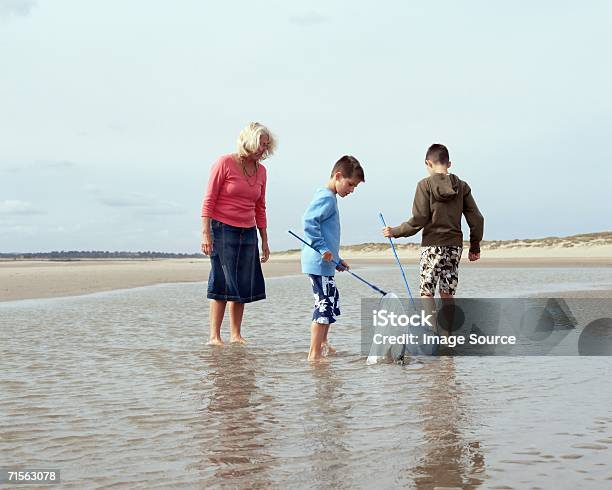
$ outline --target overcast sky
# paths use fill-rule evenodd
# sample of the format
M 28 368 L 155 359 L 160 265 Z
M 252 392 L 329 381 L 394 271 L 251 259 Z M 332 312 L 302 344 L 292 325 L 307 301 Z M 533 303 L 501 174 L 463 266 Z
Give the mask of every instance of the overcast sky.
M 455 173 L 469 183 L 485 219 L 485 239 L 528 238 L 610 230 L 610 142 L 612 135 L 612 9 L 609 1 L 460 1 L 370 1 L 250 2 L 67 0 L 0 0 L 0 252 L 67 250 L 147 250 L 191 252 L 199 251 L 201 202 L 210 166 L 219 155 L 232 152 L 238 132 L 252 119 L 269 125 L 280 141 L 277 153 L 267 162 L 269 235 L 272 251 L 298 247 L 285 230 L 301 228 L 301 215 L 317 187 L 324 184 L 334 161 L 343 154 L 353 154 L 362 162 L 367 179 L 352 196 L 339 200 L 344 244 L 382 240 L 377 213 L 382 210 L 391 225 L 409 218 L 415 183 L 425 175 L 424 152 L 433 141 L 448 145 Z

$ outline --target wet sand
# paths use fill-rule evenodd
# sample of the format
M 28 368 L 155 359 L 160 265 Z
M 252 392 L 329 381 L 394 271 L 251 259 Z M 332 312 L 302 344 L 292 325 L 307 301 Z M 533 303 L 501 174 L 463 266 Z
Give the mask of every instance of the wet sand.
M 97 292 L 138 287 L 164 283 L 203 282 L 207 280 L 209 271 L 209 259 L 200 259 L 108 260 L 38 261 L 21 260 L 17 261 L 0 261 L 0 301 L 82 295 Z M 593 267 L 612 266 L 612 258 L 590 257 L 552 257 L 548 258 L 484 258 L 476 262 L 462 261 L 461 268 L 498 267 L 510 268 L 525 267 Z M 269 262 L 263 265 L 263 269 L 265 277 L 274 277 L 301 274 L 299 256 L 272 257 Z M 346 257 L 349 264 L 355 268 L 394 265 L 393 258 L 372 258 Z M 418 263 L 418 258 L 402 258 L 402 263 L 409 265 Z
M 574 299 L 612 299 L 612 289 L 593 289 L 591 290 L 579 290 L 565 291 L 542 294 L 537 294 L 533 297 L 546 297 Z

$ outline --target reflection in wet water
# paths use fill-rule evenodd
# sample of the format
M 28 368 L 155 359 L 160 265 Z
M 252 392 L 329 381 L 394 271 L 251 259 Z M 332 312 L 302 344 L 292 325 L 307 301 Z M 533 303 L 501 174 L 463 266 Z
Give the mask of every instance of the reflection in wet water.
M 210 473 L 213 481 L 217 479 L 233 479 L 235 484 L 242 480 L 245 485 L 259 486 L 269 482 L 269 476 L 266 471 L 273 461 L 272 455 L 266 451 L 268 444 L 267 437 L 273 432 L 267 427 L 274 423 L 274 414 L 265 412 L 265 404 L 258 397 L 256 378 L 261 375 L 257 358 L 248 359 L 248 349 L 241 345 L 235 345 L 230 348 L 231 355 L 227 356 L 228 350 L 217 348 L 210 349 L 207 356 L 203 355 L 202 360 L 209 368 L 205 383 L 212 386 L 202 401 L 202 406 L 199 411 L 204 432 L 200 440 L 204 462 L 200 470 Z M 209 437 L 211 432 L 215 434 L 214 438 Z
M 610 357 L 419 358 L 403 366 L 387 364 L 368 366 L 360 352 L 359 298 L 368 293 L 348 277 L 339 277 L 344 313 L 330 336 L 339 354 L 318 366 L 307 363 L 311 293 L 303 277 L 268 280 L 269 299 L 246 308 L 244 333 L 250 344 L 217 348 L 205 347 L 207 310 L 203 285 L 171 285 L 75 298 L 0 304 L 0 455 L 4 464 L 61 469 L 65 488 L 95 488 L 123 483 L 134 489 L 161 486 L 251 488 L 405 487 L 409 488 L 582 487 L 603 488 L 612 476 L 610 457 L 612 433 L 612 390 L 608 389 L 612 366 Z M 552 279 L 612 283 L 612 274 L 608 269 L 581 271 L 534 269 L 526 279 L 521 271 L 475 269 L 463 275 L 467 287 L 478 283 L 489 295 L 506 295 L 511 283 L 517 288 L 556 287 Z M 372 269 L 366 276 L 385 289 L 401 291 L 402 283 L 386 269 Z
M 470 408 L 465 402 L 463 394 L 464 386 L 455 379 L 455 359 L 451 357 L 442 357 L 437 364 L 428 366 L 433 369 L 431 385 L 426 390 L 427 394 L 417 409 L 422 412 L 423 424 L 423 448 L 424 454 L 413 472 L 416 489 L 432 489 L 436 487 L 458 487 L 466 490 L 478 487 L 483 481 L 485 466 L 479 440 L 469 440 L 466 434 L 462 433 L 463 428 L 476 424 L 477 420 Z
M 345 392 L 343 388 L 341 379 L 336 373 L 332 363 L 320 363 L 311 367 L 314 386 L 314 396 L 312 407 L 304 421 L 305 436 L 314 450 L 310 470 L 312 474 L 314 484 L 336 488 L 345 486 L 348 480 L 347 475 L 351 473 L 348 463 L 350 457 L 351 449 L 343 437 L 348 431 L 347 421 L 350 417 L 347 405 L 348 400 L 342 400 Z

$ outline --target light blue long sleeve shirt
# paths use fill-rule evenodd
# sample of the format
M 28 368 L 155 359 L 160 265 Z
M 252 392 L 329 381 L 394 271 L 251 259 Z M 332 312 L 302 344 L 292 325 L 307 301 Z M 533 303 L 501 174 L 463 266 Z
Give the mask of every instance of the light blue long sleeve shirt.
M 339 252 L 340 244 L 340 220 L 336 194 L 328 188 L 319 188 L 316 192 L 303 217 L 303 224 L 305 240 L 322 253 L 332 251 L 334 261 L 340 262 Z M 301 258 L 302 272 L 308 274 L 334 276 L 336 271 L 333 262 L 324 261 L 321 255 L 305 245 L 302 245 Z

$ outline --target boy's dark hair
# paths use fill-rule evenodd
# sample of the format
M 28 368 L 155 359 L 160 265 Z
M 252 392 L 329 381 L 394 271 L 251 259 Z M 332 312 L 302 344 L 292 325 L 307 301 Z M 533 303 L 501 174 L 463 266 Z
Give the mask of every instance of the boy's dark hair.
M 336 172 L 340 172 L 344 178 L 350 178 L 354 177 L 360 180 L 360 182 L 365 182 L 364 172 L 359 161 L 355 157 L 348 155 L 344 155 L 335 163 L 331 173 L 330 177 L 333 177 Z
M 426 160 L 436 163 L 448 165 L 449 161 L 450 161 L 448 149 L 444 145 L 440 144 L 432 144 L 428 149 L 426 155 Z

